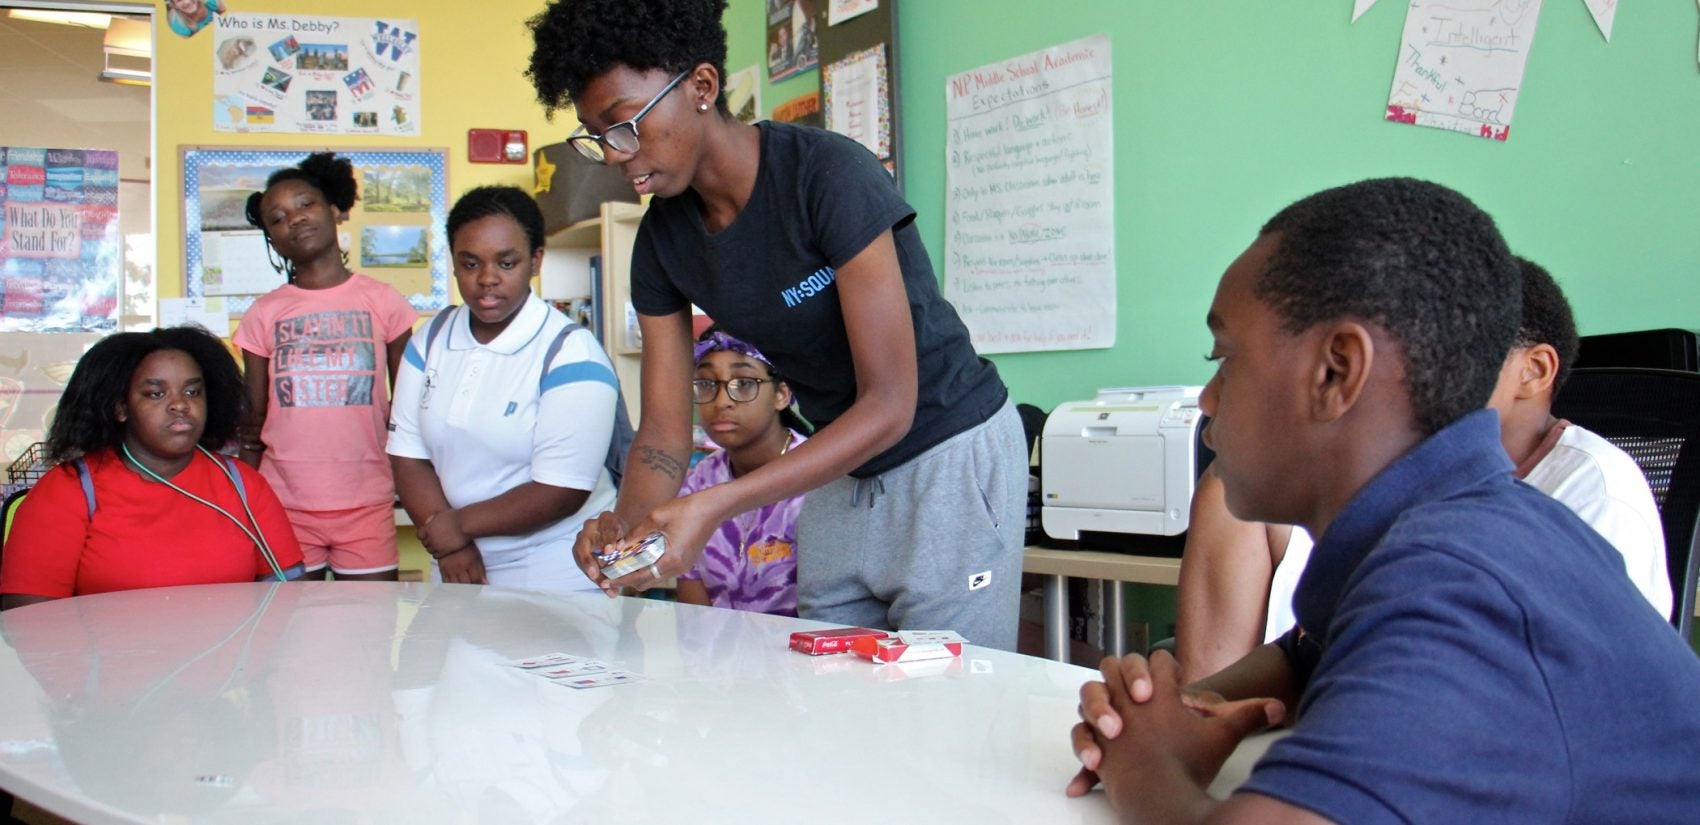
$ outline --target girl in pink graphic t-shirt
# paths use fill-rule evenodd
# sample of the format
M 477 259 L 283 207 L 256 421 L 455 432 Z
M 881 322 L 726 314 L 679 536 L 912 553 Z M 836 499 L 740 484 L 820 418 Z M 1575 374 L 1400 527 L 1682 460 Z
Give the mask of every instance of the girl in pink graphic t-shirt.
M 310 578 L 323 578 L 328 568 L 339 579 L 396 580 L 398 562 L 393 514 L 394 486 L 385 450 L 390 390 L 417 313 L 393 287 L 349 270 L 336 231 L 358 196 L 352 163 L 331 153 L 317 153 L 270 176 L 264 191 L 249 196 L 246 219 L 263 232 L 273 264 L 288 282 L 258 299 L 245 315 L 233 339 L 243 353 L 248 409 L 239 430 L 242 460 L 260 469 L 282 500 L 301 545 Z

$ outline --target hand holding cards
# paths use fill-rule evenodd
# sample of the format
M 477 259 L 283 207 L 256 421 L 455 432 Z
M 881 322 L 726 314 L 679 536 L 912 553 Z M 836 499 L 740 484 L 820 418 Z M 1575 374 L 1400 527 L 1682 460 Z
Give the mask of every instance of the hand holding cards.
M 647 567 L 652 567 L 666 552 L 666 538 L 661 532 L 654 532 L 633 544 L 608 552 L 596 551 L 595 556 L 603 574 L 609 580 L 616 579 Z

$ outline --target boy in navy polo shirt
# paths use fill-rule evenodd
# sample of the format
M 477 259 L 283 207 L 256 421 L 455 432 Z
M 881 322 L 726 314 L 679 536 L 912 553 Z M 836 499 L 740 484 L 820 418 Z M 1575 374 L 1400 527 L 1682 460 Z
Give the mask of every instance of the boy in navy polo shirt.
M 1315 194 L 1281 211 L 1224 274 L 1208 316 L 1218 370 L 1201 397 L 1229 508 L 1240 519 L 1299 524 L 1320 538 L 1293 600 L 1299 628 L 1209 679 L 1183 688 L 1173 657 L 1107 659 L 1102 683 L 1087 684 L 1072 742 L 1084 768 L 1067 790 L 1078 796 L 1102 780 L 1112 805 L 1132 822 L 1690 822 L 1700 810 L 1700 659 L 1641 599 L 1612 547 L 1564 506 L 1514 479 L 1487 400 L 1521 315 L 1518 270 L 1490 217 L 1457 193 L 1419 180 L 1371 180 Z M 1294 715 L 1292 734 L 1274 744 L 1237 794 L 1219 804 L 1203 790 L 1244 735 Z

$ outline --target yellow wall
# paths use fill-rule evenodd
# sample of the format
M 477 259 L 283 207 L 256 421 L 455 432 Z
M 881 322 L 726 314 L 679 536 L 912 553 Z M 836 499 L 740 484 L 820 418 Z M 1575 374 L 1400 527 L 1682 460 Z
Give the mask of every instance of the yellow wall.
M 477 185 L 510 184 L 531 188 L 531 164 L 470 164 L 466 159 L 466 131 L 471 128 L 526 129 L 532 149 L 563 139 L 577 122 L 569 112 L 558 116 L 553 124 L 546 120 L 523 74 L 531 51 L 530 33 L 524 22 L 543 7 L 543 0 L 482 0 L 477 4 L 439 0 L 364 0 L 357 4 L 327 0 L 282 0 L 261 6 L 239 3 L 236 12 L 414 19 L 418 23 L 420 38 L 421 135 L 413 138 L 361 135 L 245 134 L 212 130 L 212 44 L 217 31 L 210 28 L 186 40 L 159 26 L 154 67 L 157 90 L 157 152 L 153 162 L 158 195 L 156 214 L 159 296 L 176 297 L 184 295 L 181 146 L 279 146 L 313 148 L 447 148 L 449 159 L 448 183 L 451 197 Z
M 531 149 L 563 139 L 577 123 L 569 111 L 549 123 L 523 74 L 533 46 L 525 20 L 542 9 L 543 0 L 483 0 L 476 4 L 438 0 L 364 0 L 357 4 L 327 0 L 281 0 L 261 6 L 240 3 L 237 12 L 413 19 L 420 32 L 421 135 L 411 138 L 359 135 L 245 134 L 212 130 L 212 44 L 217 31 L 209 28 L 186 40 L 159 25 L 154 66 L 157 93 L 157 149 L 154 161 L 159 297 L 181 297 L 184 293 L 184 256 L 182 226 L 183 189 L 180 146 L 278 146 L 312 148 L 447 148 L 449 160 L 448 185 L 451 198 L 476 185 L 511 184 L 531 189 L 531 164 L 476 164 L 466 161 L 466 133 L 471 127 L 527 130 Z M 399 535 L 403 569 L 425 569 L 429 564 L 410 527 L 402 528 Z

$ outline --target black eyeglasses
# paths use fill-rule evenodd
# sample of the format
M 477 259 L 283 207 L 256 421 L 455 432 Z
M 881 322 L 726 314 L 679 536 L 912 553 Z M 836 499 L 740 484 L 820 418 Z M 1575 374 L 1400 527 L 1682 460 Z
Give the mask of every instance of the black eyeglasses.
M 733 402 L 746 403 L 755 400 L 759 394 L 761 385 L 765 383 L 775 383 L 776 379 L 765 379 L 746 377 L 737 377 L 722 381 L 707 379 L 696 379 L 692 381 L 693 398 L 694 403 L 701 404 L 711 403 L 718 397 L 721 386 L 725 386 L 727 395 Z
M 609 126 L 601 135 L 589 134 L 582 123 L 567 140 L 581 155 L 599 164 L 605 161 L 607 147 L 625 154 L 637 153 L 640 145 L 637 125 L 653 108 L 689 74 L 688 70 L 676 76 L 631 119 Z

